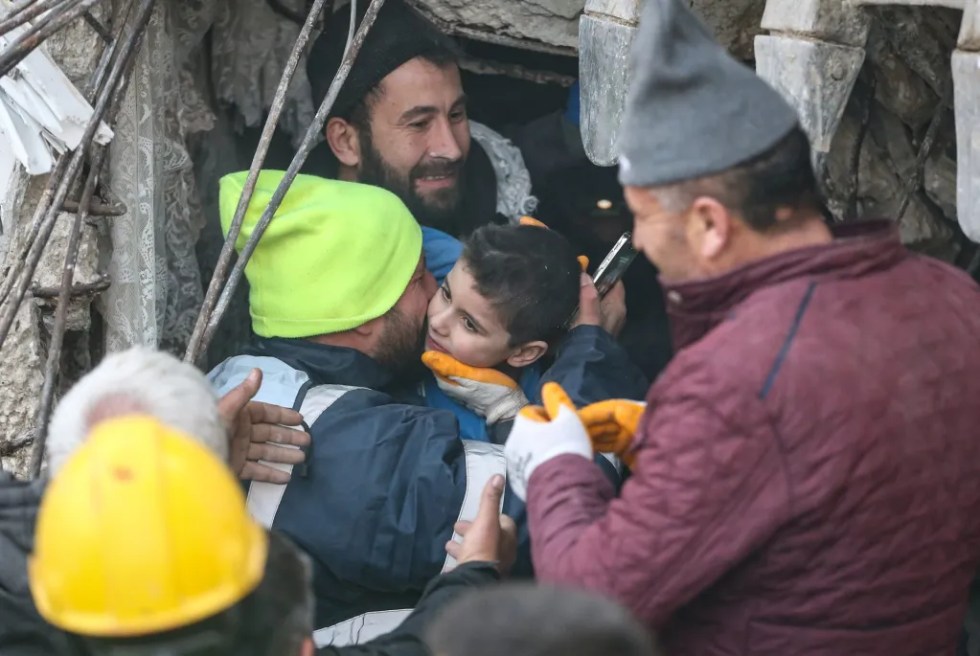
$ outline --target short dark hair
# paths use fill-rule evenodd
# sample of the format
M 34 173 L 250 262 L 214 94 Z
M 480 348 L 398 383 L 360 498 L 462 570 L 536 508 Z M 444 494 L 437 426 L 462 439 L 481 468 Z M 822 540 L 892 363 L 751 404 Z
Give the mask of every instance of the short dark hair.
M 370 123 L 371 111 L 375 104 L 383 97 L 382 79 L 366 90 L 361 98 L 356 101 L 351 109 L 337 116 L 342 118 L 358 129 L 358 131 L 364 135 L 370 136 Z M 434 46 L 431 50 L 421 53 L 416 57 L 440 68 L 452 65 L 458 65 L 457 55 L 450 49 L 445 49 Z
M 608 600 L 580 591 L 541 586 L 528 583 L 509 583 L 468 593 L 451 604 L 426 631 L 425 643 L 436 656 L 497 656 L 501 654 L 532 656 L 652 656 L 659 653 L 650 634 L 625 610 Z
M 80 656 L 112 656 L 121 646 L 129 656 L 158 653 L 162 646 L 178 646 L 184 644 L 200 649 L 208 647 L 207 654 L 234 656 L 292 656 L 299 653 L 302 644 L 313 632 L 313 604 L 310 567 L 305 557 L 286 537 L 270 531 L 268 553 L 264 577 L 257 588 L 232 608 L 189 626 L 163 633 L 133 638 L 97 638 L 69 635 L 73 654 Z
M 486 225 L 475 230 L 465 241 L 460 260 L 474 279 L 477 290 L 500 313 L 502 322 L 508 330 L 512 346 L 535 340 L 552 341 L 560 336 L 578 304 L 581 269 L 571 243 L 557 232 L 536 226 L 514 225 Z
M 456 46 L 452 39 L 443 34 L 425 17 L 403 0 L 388 0 L 377 14 L 376 20 L 367 35 L 330 112 L 330 117 L 339 117 L 349 121 L 367 116 L 371 102 L 364 103 L 359 116 L 354 107 L 378 90 L 378 83 L 390 73 L 413 58 L 420 57 L 440 66 L 457 62 Z M 329 17 L 324 30 L 314 42 L 307 58 L 307 74 L 314 104 L 321 105 L 343 61 L 350 22 L 351 6 L 347 4 Z M 354 22 L 360 27 L 370 2 L 361 2 Z
M 654 192 L 668 210 L 678 212 L 685 210 L 700 196 L 711 196 L 731 210 L 738 212 L 748 225 L 756 231 L 762 232 L 781 228 L 776 219 L 777 210 L 782 207 L 810 210 L 821 210 L 823 203 L 812 165 L 810 143 L 802 129 L 796 126 L 789 134 L 763 153 L 723 172 L 688 181 L 654 188 Z

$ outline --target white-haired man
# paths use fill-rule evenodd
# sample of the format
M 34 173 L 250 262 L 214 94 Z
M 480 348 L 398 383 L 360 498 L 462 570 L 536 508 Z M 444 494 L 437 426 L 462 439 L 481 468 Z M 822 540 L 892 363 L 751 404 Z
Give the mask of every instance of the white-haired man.
M 286 426 L 299 426 L 303 418 L 292 410 L 250 401 L 261 385 L 261 373 L 257 371 L 219 400 L 202 372 L 168 354 L 145 348 L 135 348 L 109 355 L 66 394 L 56 408 L 49 425 L 47 442 L 48 476 L 30 483 L 14 481 L 0 472 L 0 619 L 0 654 L 10 649 L 25 654 L 62 653 L 62 637 L 45 624 L 35 609 L 27 583 L 26 556 L 32 549 L 37 509 L 48 478 L 55 475 L 98 423 L 129 414 L 146 414 L 193 437 L 227 462 L 235 473 L 246 479 L 286 483 L 288 475 L 258 461 L 296 464 L 304 459 L 300 448 L 309 444 L 309 436 Z

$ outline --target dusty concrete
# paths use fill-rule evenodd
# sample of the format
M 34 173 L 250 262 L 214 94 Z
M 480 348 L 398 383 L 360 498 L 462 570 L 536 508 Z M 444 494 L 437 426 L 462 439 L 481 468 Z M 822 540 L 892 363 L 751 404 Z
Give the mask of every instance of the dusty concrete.
M 4 362 L 0 379 L 0 453 L 9 452 L 7 445 L 29 434 L 32 427 L 43 380 L 42 376 L 44 355 L 42 349 L 39 311 L 32 302 L 23 304 L 7 340 L 0 350 L 0 362 Z M 26 476 L 30 450 L 29 445 L 18 449 L 0 459 L 4 469 L 20 476 Z
M 529 41 L 566 49 L 571 53 L 577 48 L 578 28 L 578 18 L 584 8 L 584 0 L 529 0 L 521 2 L 490 0 L 416 0 L 416 5 L 437 22 L 446 23 L 465 30 L 472 30 L 489 38 L 500 36 Z
M 38 408 L 48 345 L 50 326 L 45 327 L 45 315 L 50 320 L 52 304 L 39 304 L 28 294 L 20 308 L 17 318 L 0 352 L 0 460 L 6 470 L 25 477 L 30 453 L 30 445 L 12 446 L 20 444 L 23 437 L 31 434 Z M 82 90 L 102 48 L 99 38 L 84 22 L 78 21 L 47 41 L 44 46 L 73 82 Z M 40 193 L 47 181 L 44 175 L 30 180 L 18 169 L 3 200 L 5 213 L 9 210 L 17 220 L 13 238 L 7 237 L 0 253 L 4 270 L 23 248 L 29 223 Z M 62 214 L 32 282 L 44 286 L 59 286 L 72 215 Z M 81 282 L 93 282 L 99 257 L 98 250 L 91 228 L 86 228 L 75 279 Z M 69 315 L 69 329 L 78 334 L 85 334 L 89 328 L 88 301 L 78 301 L 72 305 Z M 67 353 L 66 360 L 71 361 L 87 355 Z M 86 342 L 73 336 L 72 343 Z
M 817 153 L 827 153 L 865 57 L 863 48 L 835 44 L 830 42 L 799 39 L 791 35 L 760 35 L 756 40 L 757 71 L 798 108 L 802 125 Z
M 527 0 L 520 2 L 509 0 L 412 0 L 425 13 L 440 22 L 450 24 L 492 37 L 498 35 L 566 49 L 572 54 L 578 47 L 578 21 L 586 0 Z M 760 23 L 765 4 L 763 0 L 688 0 L 689 4 L 700 14 L 719 40 L 743 58 L 751 58 L 753 38 L 761 32 Z
M 745 60 L 753 59 L 753 43 L 756 36 L 762 33 L 761 22 L 765 4 L 764 0 L 688 0 L 690 5 L 703 19 L 714 34 L 717 40 L 731 50 L 734 55 Z

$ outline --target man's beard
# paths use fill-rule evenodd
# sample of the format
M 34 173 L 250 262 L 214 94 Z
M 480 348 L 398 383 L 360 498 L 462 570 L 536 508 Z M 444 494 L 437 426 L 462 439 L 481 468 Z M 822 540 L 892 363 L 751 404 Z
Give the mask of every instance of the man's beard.
M 424 366 L 420 360 L 425 348 L 425 319 L 414 322 L 404 313 L 393 307 L 385 316 L 382 331 L 373 358 L 395 376 L 396 380 L 404 383 L 419 380 L 424 372 Z
M 371 135 L 363 132 L 359 135 L 362 158 L 359 182 L 385 188 L 398 196 L 420 224 L 439 229 L 454 234 L 458 231 L 456 225 L 463 187 L 464 160 L 452 161 L 440 158 L 424 160 L 413 167 L 406 176 L 399 173 L 384 160 L 381 154 L 374 146 Z M 425 199 L 416 192 L 415 182 L 425 176 L 456 175 L 456 186 L 439 190 Z

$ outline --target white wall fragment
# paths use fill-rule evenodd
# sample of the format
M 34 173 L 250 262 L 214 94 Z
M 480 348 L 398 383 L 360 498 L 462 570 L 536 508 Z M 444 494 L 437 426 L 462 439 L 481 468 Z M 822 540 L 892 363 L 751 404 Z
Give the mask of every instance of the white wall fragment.
M 93 108 L 57 65 L 42 48 L 37 48 L 26 57 L 7 75 L 0 79 L 0 148 L 10 151 L 31 175 L 49 173 L 58 155 L 78 147 L 87 125 L 93 114 Z M 26 24 L 0 36 L 0 52 L 2 52 L 30 27 Z M 100 123 L 94 139 L 96 143 L 104 145 L 112 139 L 113 133 L 105 123 Z M 9 0 L 0 0 L 0 17 L 9 10 Z

